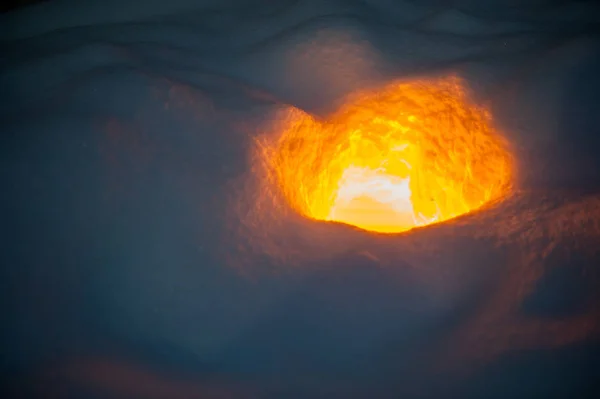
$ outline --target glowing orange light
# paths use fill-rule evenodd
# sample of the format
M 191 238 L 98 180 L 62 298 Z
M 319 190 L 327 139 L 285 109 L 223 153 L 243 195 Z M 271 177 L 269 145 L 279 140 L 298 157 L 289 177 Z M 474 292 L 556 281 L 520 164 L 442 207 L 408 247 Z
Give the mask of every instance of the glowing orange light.
M 478 208 L 487 202 L 504 196 L 510 191 L 512 176 L 512 159 L 505 142 L 490 126 L 491 119 L 488 111 L 468 103 L 465 92 L 458 77 L 432 81 L 395 83 L 378 92 L 365 92 L 355 95 L 328 120 L 322 122 L 299 110 L 293 110 L 280 135 L 260 141 L 260 149 L 268 168 L 268 176 L 294 210 L 311 219 L 342 222 L 376 232 L 401 232 L 412 228 L 450 219 Z

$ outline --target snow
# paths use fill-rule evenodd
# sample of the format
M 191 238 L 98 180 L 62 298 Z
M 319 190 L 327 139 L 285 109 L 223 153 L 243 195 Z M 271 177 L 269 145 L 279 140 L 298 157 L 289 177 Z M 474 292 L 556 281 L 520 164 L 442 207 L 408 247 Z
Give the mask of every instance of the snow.
M 149 1 L 53 0 L 0 16 L 0 92 L 2 208 L 3 354 L 5 371 L 36 379 L 52 367 L 68 385 L 76 380 L 97 388 L 99 373 L 106 372 L 103 393 L 138 392 L 143 397 L 192 397 L 219 391 L 268 397 L 314 397 L 320 394 L 392 397 L 526 397 L 577 392 L 589 387 L 598 367 L 598 275 L 600 231 L 600 162 L 597 158 L 600 46 L 593 29 L 600 14 L 592 1 L 569 4 L 509 1 L 483 2 L 393 1 L 293 0 L 277 1 L 191 0 Z M 459 74 L 471 85 L 473 98 L 491 108 L 499 126 L 513 144 L 519 163 L 519 193 L 510 201 L 451 223 L 394 236 L 378 236 L 344 227 L 307 221 L 273 208 L 268 219 L 250 220 L 246 211 L 254 196 L 249 153 L 253 135 L 268 128 L 278 111 L 292 105 L 324 118 L 350 92 L 396 79 L 450 74 Z M 548 319 L 548 309 L 519 311 L 521 304 L 534 295 L 550 268 L 568 270 L 574 285 L 541 284 L 562 292 L 538 294 L 557 299 L 588 287 L 569 315 Z M 129 377 L 125 389 L 107 370 L 116 370 Z M 151 379 L 157 388 L 141 391 L 143 377 Z M 536 358 L 518 357 L 521 350 Z

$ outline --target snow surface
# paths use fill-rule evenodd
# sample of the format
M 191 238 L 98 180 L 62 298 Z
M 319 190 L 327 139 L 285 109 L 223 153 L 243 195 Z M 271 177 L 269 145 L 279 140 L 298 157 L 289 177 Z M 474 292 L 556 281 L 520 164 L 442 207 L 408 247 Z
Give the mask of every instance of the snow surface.
M 86 1 L 54 0 L 0 16 L 0 94 L 2 203 L 3 369 L 15 397 L 61 395 L 72 397 L 300 397 L 578 397 L 591 390 L 598 375 L 600 198 L 599 120 L 599 7 L 593 2 L 530 1 L 254 0 Z M 452 74 L 465 78 L 478 102 L 488 105 L 515 148 L 519 163 L 519 193 L 503 204 L 449 223 L 395 236 L 376 236 L 343 226 L 305 221 L 274 209 L 251 225 L 253 190 L 249 154 L 253 135 L 266 129 L 278 110 L 294 106 L 325 118 L 349 92 L 397 79 Z

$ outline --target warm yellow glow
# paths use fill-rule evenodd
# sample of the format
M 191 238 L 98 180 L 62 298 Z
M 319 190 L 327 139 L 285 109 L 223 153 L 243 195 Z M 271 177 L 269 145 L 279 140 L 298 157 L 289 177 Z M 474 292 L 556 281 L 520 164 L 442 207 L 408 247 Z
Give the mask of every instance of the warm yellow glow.
M 312 219 L 343 222 L 376 232 L 401 232 L 412 228 L 450 219 L 478 208 L 487 202 L 501 197 L 509 193 L 512 176 L 512 158 L 502 137 L 493 131 L 489 113 L 482 108 L 469 104 L 460 80 L 455 78 L 437 80 L 395 83 L 377 92 L 364 92 L 354 96 L 326 121 L 320 121 L 298 110 L 293 111 L 279 135 L 261 140 L 259 144 L 268 169 L 268 177 L 295 211 Z

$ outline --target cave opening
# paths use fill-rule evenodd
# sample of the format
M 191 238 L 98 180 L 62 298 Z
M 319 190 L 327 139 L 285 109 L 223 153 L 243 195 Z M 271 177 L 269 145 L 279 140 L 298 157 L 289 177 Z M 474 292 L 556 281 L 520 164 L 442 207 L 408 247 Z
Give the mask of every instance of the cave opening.
M 446 221 L 478 209 L 486 204 L 510 195 L 515 167 L 509 144 L 499 132 L 494 129 L 491 114 L 488 110 L 469 101 L 465 83 L 456 76 L 442 79 L 394 82 L 378 90 L 355 93 L 328 119 L 320 120 L 298 109 L 291 109 L 277 134 L 261 136 L 257 141 L 260 155 L 267 168 L 266 176 L 294 211 L 310 219 L 345 223 L 372 232 L 396 233 L 431 224 Z

